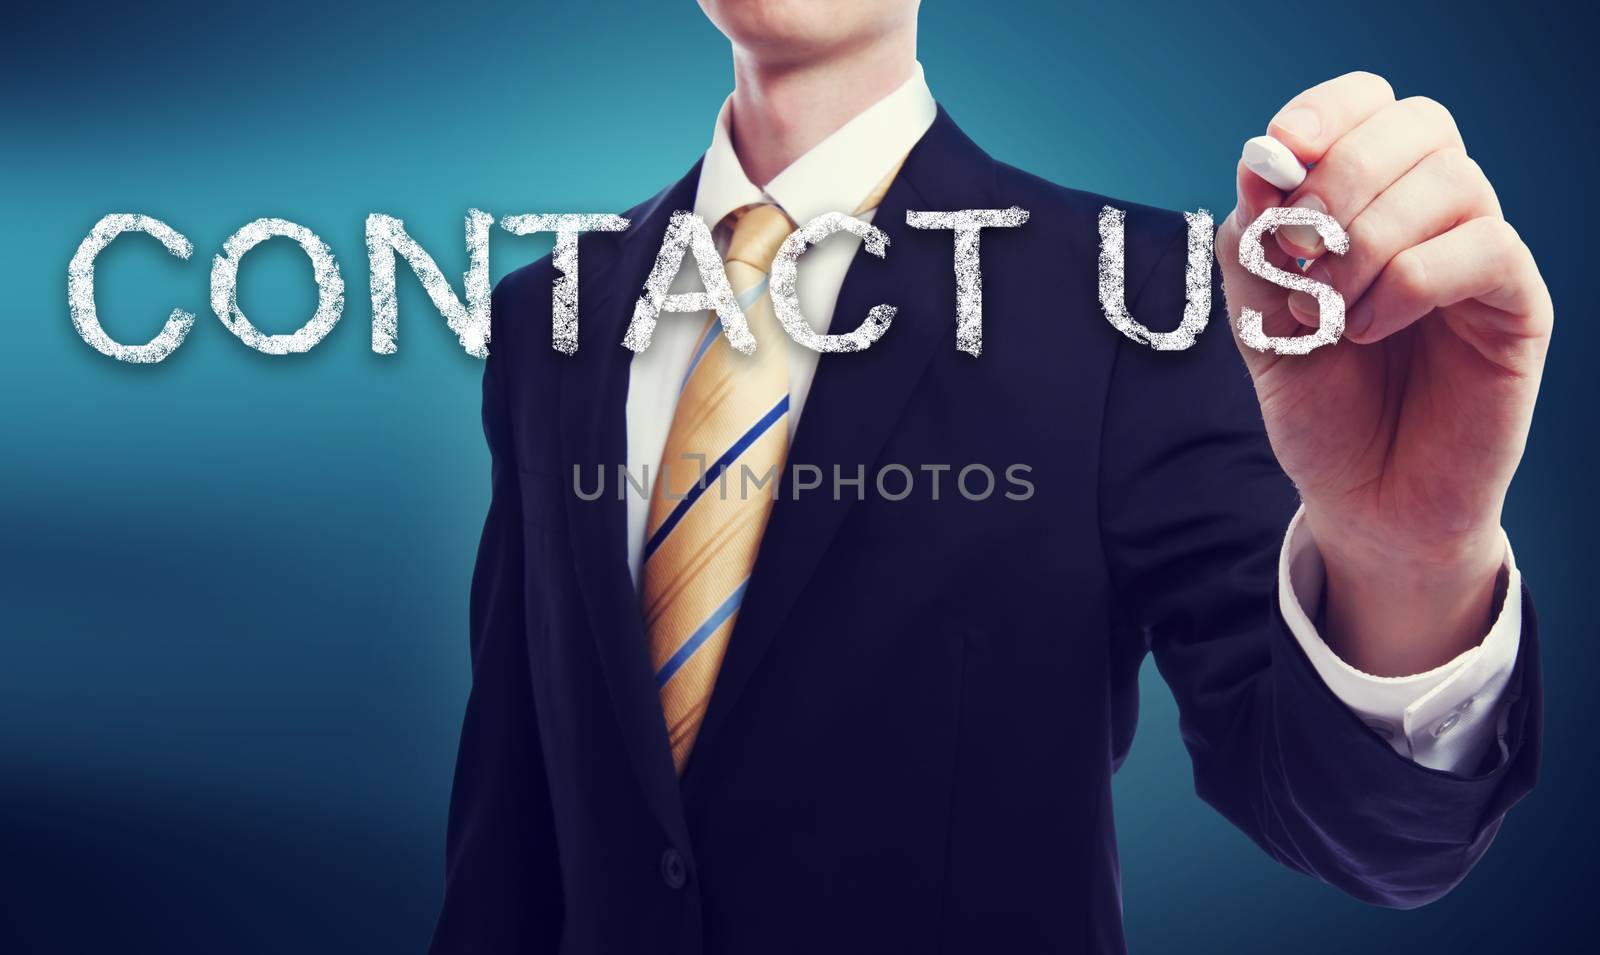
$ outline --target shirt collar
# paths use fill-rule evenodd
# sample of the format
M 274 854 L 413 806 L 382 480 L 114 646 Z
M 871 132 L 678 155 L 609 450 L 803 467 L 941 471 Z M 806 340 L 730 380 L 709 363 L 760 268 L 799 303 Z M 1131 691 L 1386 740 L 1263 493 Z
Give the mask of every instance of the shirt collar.
M 730 96 L 719 111 L 712 140 L 701 167 L 694 210 L 713 229 L 728 213 L 750 203 L 775 202 L 800 225 L 829 210 L 850 213 L 898 163 L 932 125 L 937 108 L 919 63 L 905 83 L 860 113 L 781 171 L 764 190 L 751 183 L 734 151 L 730 133 Z

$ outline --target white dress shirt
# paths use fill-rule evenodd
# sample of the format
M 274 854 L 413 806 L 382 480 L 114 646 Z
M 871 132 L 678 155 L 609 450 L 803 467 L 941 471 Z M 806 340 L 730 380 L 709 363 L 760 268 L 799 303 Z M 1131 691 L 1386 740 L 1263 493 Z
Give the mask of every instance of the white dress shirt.
M 1492 744 L 1502 741 L 1507 703 L 1503 698 L 1517 654 L 1521 629 L 1520 577 L 1507 544 L 1507 596 L 1483 642 L 1442 666 L 1413 676 L 1384 678 L 1362 673 L 1337 656 L 1320 636 L 1302 606 L 1318 604 L 1325 579 L 1321 558 L 1297 514 L 1287 529 L 1280 559 L 1280 606 L 1289 628 L 1330 690 L 1402 755 L 1431 768 L 1457 772 L 1471 772 Z M 722 106 L 701 169 L 693 211 L 713 228 L 731 211 L 754 202 L 775 202 L 799 225 L 826 211 L 852 211 L 933 124 L 937 108 L 919 64 L 910 78 L 785 168 L 763 189 L 750 182 L 731 144 L 729 103 Z M 706 315 L 664 315 L 646 352 L 632 358 L 626 407 L 627 465 L 631 475 L 657 472 L 682 383 Z M 846 271 L 861 242 L 856 236 L 840 232 L 808 251 L 798 272 L 797 293 L 808 321 L 820 332 L 826 332 Z M 791 440 L 802 413 L 820 355 L 806 347 L 788 346 Z M 629 494 L 627 521 L 630 568 L 637 582 L 650 501 L 643 495 Z M 692 267 L 680 271 L 673 292 L 698 291 L 698 280 Z M 870 221 L 872 211 L 858 217 Z

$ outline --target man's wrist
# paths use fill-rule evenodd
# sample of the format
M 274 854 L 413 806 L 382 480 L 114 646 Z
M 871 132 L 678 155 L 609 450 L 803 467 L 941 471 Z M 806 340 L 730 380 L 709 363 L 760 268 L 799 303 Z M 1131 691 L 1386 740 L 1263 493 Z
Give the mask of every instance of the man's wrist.
M 1489 629 L 1498 602 L 1506 551 L 1504 533 L 1496 526 L 1490 534 L 1460 535 L 1445 546 L 1413 547 L 1353 542 L 1337 534 L 1324 533 L 1308 512 L 1308 526 L 1326 570 L 1325 640 L 1345 662 L 1373 676 L 1404 676 L 1428 671 L 1449 661 L 1479 643 Z

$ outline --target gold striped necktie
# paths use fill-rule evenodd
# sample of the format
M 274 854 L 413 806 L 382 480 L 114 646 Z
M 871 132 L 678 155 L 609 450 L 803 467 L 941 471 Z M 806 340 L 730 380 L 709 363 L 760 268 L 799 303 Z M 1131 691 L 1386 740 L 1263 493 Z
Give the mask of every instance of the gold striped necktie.
M 767 292 L 768 269 L 777 249 L 796 226 L 777 205 L 765 203 L 741 207 L 722 221 L 732 233 L 724 259 L 726 274 L 758 343 L 755 355 L 741 355 L 729 346 L 715 315 L 709 317 L 684 378 L 650 501 L 642 577 L 641 607 L 675 767 L 681 775 L 703 719 L 736 620 L 787 455 L 789 435 L 789 389 L 785 334 L 773 311 Z M 855 211 L 857 215 L 876 207 L 899 168 L 898 163 Z

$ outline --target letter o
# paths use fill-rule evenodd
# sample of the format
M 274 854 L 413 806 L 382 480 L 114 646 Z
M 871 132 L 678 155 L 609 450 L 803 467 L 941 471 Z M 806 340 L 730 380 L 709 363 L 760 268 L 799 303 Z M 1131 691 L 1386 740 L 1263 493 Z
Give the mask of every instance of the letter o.
M 987 500 L 994 492 L 996 480 L 993 471 L 981 463 L 975 463 L 965 466 L 958 474 L 958 487 L 963 497 L 970 501 L 980 501 Z M 967 488 L 967 475 L 975 470 L 982 472 L 987 483 L 981 495 L 974 496 Z
M 344 285 L 337 262 L 328 246 L 314 233 L 302 225 L 278 218 L 261 218 L 245 225 L 225 241 L 222 254 L 215 257 L 211 274 L 211 307 L 223 324 L 248 346 L 262 353 L 280 355 L 308 351 L 325 337 L 341 316 L 344 300 Z M 244 254 L 259 243 L 273 236 L 287 237 L 299 244 L 311 261 L 318 290 L 318 306 L 312 318 L 296 332 L 283 335 L 266 335 L 256 328 L 242 312 L 237 299 L 237 281 L 240 262 Z
M 912 493 L 914 486 L 914 477 L 909 468 L 902 464 L 892 463 L 878 469 L 875 480 L 876 488 L 881 498 L 894 502 L 903 500 Z M 896 495 L 891 495 L 885 487 L 884 478 L 885 474 L 893 471 L 903 475 L 904 481 L 902 490 Z

